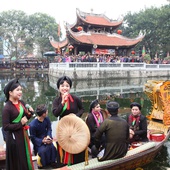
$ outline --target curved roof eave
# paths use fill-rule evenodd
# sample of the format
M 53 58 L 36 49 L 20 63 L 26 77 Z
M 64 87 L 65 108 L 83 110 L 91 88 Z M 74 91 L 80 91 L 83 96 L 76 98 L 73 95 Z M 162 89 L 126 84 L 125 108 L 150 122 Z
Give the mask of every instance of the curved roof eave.
M 127 47 L 136 45 L 137 44 L 141 41 L 142 41 L 145 35 L 141 34 L 137 37 L 133 39 L 128 38 L 121 35 L 116 34 L 114 33 L 115 34 L 95 33 L 89 32 L 87 33 L 83 31 L 79 32 L 72 32 L 69 28 L 69 33 L 73 39 L 77 42 L 81 42 L 81 43 L 90 45 L 91 44 L 95 44 L 99 46 L 118 46 L 116 47 L 123 46 L 127 46 Z
M 103 14 L 92 14 L 83 12 L 78 9 L 77 10 L 76 15 L 77 13 L 77 18 L 78 18 L 82 21 L 87 24 L 94 25 L 98 25 L 110 27 L 117 27 L 123 23 L 123 19 L 115 21 L 111 20 Z
M 60 42 L 58 42 L 54 40 L 50 40 L 51 45 L 55 48 L 62 48 L 68 45 L 69 42 L 67 38 L 66 39 Z

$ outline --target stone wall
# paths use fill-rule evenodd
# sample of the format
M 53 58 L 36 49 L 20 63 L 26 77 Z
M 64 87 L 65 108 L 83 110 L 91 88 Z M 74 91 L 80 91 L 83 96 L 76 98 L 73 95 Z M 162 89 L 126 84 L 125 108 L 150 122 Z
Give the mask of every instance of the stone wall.
M 76 69 L 72 70 L 63 69 L 65 70 L 51 68 L 50 70 L 49 68 L 49 75 L 56 77 L 58 77 L 57 78 L 62 76 L 65 75 L 69 76 L 70 78 L 76 80 L 76 79 L 81 80 L 101 79 L 118 78 L 128 78 L 151 77 L 169 77 L 170 75 L 170 70 L 154 70 L 156 69 L 150 70 L 131 70 L 127 68 L 126 70 L 117 70 L 113 69 L 113 70 L 108 69 L 98 70 L 89 70 L 91 69 L 80 70 Z

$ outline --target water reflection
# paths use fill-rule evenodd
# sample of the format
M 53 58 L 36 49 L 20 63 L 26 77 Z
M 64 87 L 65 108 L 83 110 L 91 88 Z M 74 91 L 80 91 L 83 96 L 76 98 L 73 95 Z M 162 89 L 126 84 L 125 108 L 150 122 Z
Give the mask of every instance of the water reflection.
M 160 151 L 156 157 L 155 157 L 154 161 L 150 163 L 150 164 L 143 167 L 144 170 L 167 170 L 168 167 L 170 167 L 170 160 L 169 162 L 170 154 L 169 150 L 170 148 L 170 141 L 167 141 L 163 147 L 162 146 L 161 153 Z
M 121 113 L 125 113 L 129 111 L 127 107 L 129 108 L 130 103 L 134 101 L 139 102 L 143 106 L 142 113 L 147 115 L 150 111 L 150 102 L 146 95 L 143 93 L 144 85 L 148 79 L 146 78 L 138 78 L 130 79 L 116 79 L 102 80 L 80 81 L 73 81 L 73 87 L 70 92 L 82 98 L 84 107 L 86 112 L 88 112 L 90 102 L 97 98 L 100 102 L 103 108 L 105 108 L 105 102 L 112 99 L 120 103 L 121 109 Z M 49 116 L 52 122 L 53 130 L 56 126 L 56 118 L 51 114 L 52 102 L 56 95 L 58 95 L 56 87 L 57 78 L 49 76 L 46 74 L 41 72 L 39 73 L 33 73 L 35 74 L 29 73 L 25 74 L 21 73 L 11 74 L 5 74 L 1 73 L 0 78 L 0 109 L 2 109 L 4 105 L 5 98 L 3 93 L 3 89 L 7 82 L 11 79 L 15 77 L 19 78 L 20 82 L 23 87 L 23 100 L 27 103 L 31 105 L 35 108 L 38 104 L 43 103 L 48 106 Z M 169 159 L 170 152 L 169 147 L 170 149 L 170 144 L 168 141 L 163 148 L 160 153 L 151 165 L 146 166 L 144 169 L 150 170 L 155 169 L 159 170 L 164 167 L 169 167 L 170 164 Z M 2 135 L 0 132 L 0 144 L 3 143 L 2 139 Z M 1 114 L 0 117 L 0 127 L 2 126 L 1 119 Z M 54 129 L 53 131 L 53 135 L 56 136 Z M 164 80 L 168 79 L 165 76 Z
M 115 100 L 119 102 L 122 108 L 129 107 L 130 103 L 134 101 L 138 102 L 143 106 L 145 106 L 142 111 L 144 114 L 148 114 L 150 110 L 150 104 L 148 99 L 143 92 L 144 86 L 147 80 L 146 78 L 139 78 L 129 79 L 117 79 L 101 80 L 79 81 L 73 81 L 73 87 L 70 92 L 82 98 L 86 113 L 88 112 L 89 104 L 91 101 L 97 98 L 105 108 L 104 102 L 111 99 Z M 49 76 L 47 74 L 40 72 L 39 74 L 38 72 L 33 74 L 32 73 L 22 74 L 24 73 L 8 74 L 0 74 L 0 108 L 3 108 L 5 98 L 3 92 L 4 87 L 9 80 L 15 77 L 18 78 L 23 87 L 23 100 L 27 103 L 31 105 L 35 108 L 38 104 L 43 103 L 48 106 L 49 113 L 51 113 L 52 102 L 56 95 L 58 95 L 56 87 L 57 78 Z M 54 122 L 55 118 L 52 114 L 49 114 L 50 119 Z M 1 116 L 0 118 L 0 124 L 1 122 Z
M 73 82 L 73 86 L 71 90 L 71 92 L 82 97 L 83 96 L 97 96 L 98 99 L 100 95 L 113 95 L 111 94 L 117 95 L 128 94 L 130 93 L 143 92 L 143 88 L 145 83 L 146 83 L 146 79 L 141 79 L 135 78 L 133 79 L 108 79 L 107 81 L 105 80 L 86 80 L 88 81 L 83 80 L 79 81 L 75 81 Z M 49 77 L 50 86 L 54 88 L 55 90 L 56 86 L 57 78 L 50 76 Z

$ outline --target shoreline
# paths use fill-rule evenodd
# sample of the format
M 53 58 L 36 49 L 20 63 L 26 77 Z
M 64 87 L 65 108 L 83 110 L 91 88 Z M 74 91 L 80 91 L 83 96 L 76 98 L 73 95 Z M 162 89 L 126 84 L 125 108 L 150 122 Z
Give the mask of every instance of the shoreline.
M 42 68 L 44 69 L 39 68 L 39 69 L 32 68 L 18 69 L 12 70 L 11 68 L 7 68 L 3 69 L 5 68 L 0 68 L 0 72 L 3 73 L 12 73 L 25 72 L 44 72 L 48 73 L 49 68 L 48 70 L 48 68 Z

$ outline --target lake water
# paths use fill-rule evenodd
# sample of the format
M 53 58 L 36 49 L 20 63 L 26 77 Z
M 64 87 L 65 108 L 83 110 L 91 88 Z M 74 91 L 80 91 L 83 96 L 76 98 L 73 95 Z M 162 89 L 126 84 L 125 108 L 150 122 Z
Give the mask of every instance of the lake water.
M 87 113 L 89 109 L 89 105 L 92 100 L 98 99 L 101 104 L 102 108 L 105 108 L 105 102 L 108 100 L 114 100 L 120 103 L 121 108 L 120 110 L 120 114 L 124 114 L 129 112 L 129 107 L 130 103 L 134 101 L 139 102 L 143 106 L 142 111 L 143 114 L 148 114 L 150 110 L 151 104 L 148 98 L 144 92 L 144 85 L 148 79 L 144 78 L 136 78 L 134 79 L 122 79 L 102 80 L 80 81 L 73 81 L 71 92 L 72 93 L 82 98 L 83 104 L 85 108 L 85 112 Z M 58 93 L 56 89 L 56 85 L 57 79 L 53 77 L 48 76 L 48 74 L 38 73 L 29 73 L 25 74 L 23 73 L 9 74 L 5 74 L 1 73 L 0 78 L 0 112 L 4 105 L 5 97 L 3 93 L 4 86 L 6 85 L 8 81 L 15 77 L 19 78 L 20 83 L 23 87 L 23 100 L 30 105 L 35 109 L 37 105 L 42 103 L 47 105 L 49 113 L 48 115 L 52 123 L 53 132 L 53 136 L 56 136 L 55 132 L 57 121 L 56 117 L 53 116 L 51 112 L 52 108 L 52 102 Z M 162 170 L 166 167 L 170 167 L 169 156 L 170 158 L 170 141 L 167 141 L 165 145 L 161 151 L 151 164 L 148 165 L 142 168 L 148 170 Z M 4 144 L 1 131 L 0 132 L 0 145 Z M 0 128 L 2 125 L 2 114 L 0 114 Z M 164 80 L 169 79 L 165 77 Z

